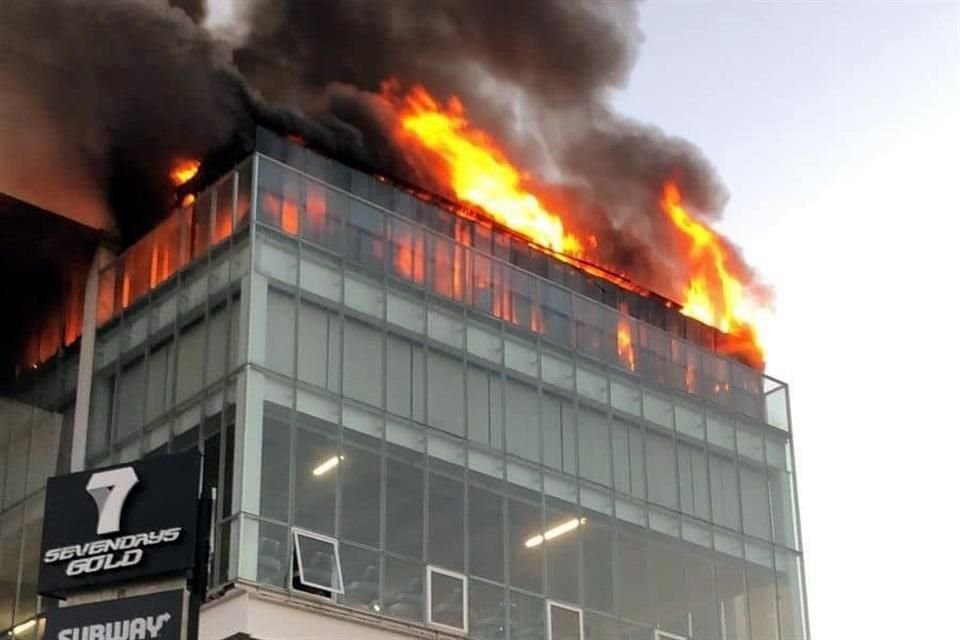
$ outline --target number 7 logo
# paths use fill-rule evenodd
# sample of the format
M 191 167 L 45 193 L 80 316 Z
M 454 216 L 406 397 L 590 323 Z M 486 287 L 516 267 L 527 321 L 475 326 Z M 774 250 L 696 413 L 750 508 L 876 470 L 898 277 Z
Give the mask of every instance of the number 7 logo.
M 85 488 L 96 503 L 99 514 L 96 534 L 101 535 L 113 533 L 120 531 L 120 519 L 124 504 L 131 490 L 138 483 L 138 477 L 131 466 L 100 472 L 92 474 Z

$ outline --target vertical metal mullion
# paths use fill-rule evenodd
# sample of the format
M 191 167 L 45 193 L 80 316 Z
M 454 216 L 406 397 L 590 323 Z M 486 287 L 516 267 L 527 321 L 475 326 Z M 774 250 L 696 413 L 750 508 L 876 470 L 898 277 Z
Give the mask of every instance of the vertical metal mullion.
M 380 474 L 379 527 L 379 535 L 377 549 L 377 558 L 383 558 L 386 552 L 388 484 L 387 480 L 388 466 L 386 433 L 387 395 L 387 386 L 389 379 L 387 374 L 388 346 L 388 337 L 386 318 L 388 289 L 387 264 L 389 264 L 389 220 L 388 216 L 384 216 L 383 227 L 384 231 L 383 242 L 384 267 L 380 275 L 380 283 L 383 302 L 378 325 L 381 337 L 381 405 L 379 411 L 381 426 L 379 454 Z M 383 572 L 380 576 L 381 587 L 378 593 L 378 601 L 382 601 L 382 590 Z
M 795 522 L 797 556 L 796 561 L 800 586 L 801 604 L 804 626 L 802 633 L 804 638 L 810 638 L 810 627 L 805 565 L 802 537 L 800 511 L 798 474 L 792 425 L 792 411 L 790 399 L 789 387 L 785 384 L 783 386 L 786 397 L 787 420 L 788 430 L 790 437 L 790 462 L 792 466 L 792 490 L 794 501 L 794 511 L 793 515 Z
M 461 367 L 462 405 L 461 410 L 464 417 L 463 424 L 464 456 L 463 491 L 463 572 L 464 578 L 463 591 L 465 602 L 464 612 L 465 620 L 468 619 L 467 607 L 469 603 L 468 598 L 467 576 L 470 572 L 470 527 L 471 523 L 470 514 L 470 458 L 471 454 L 470 437 L 469 395 L 470 391 L 469 378 L 469 362 L 467 356 L 467 300 L 472 298 L 472 292 L 468 289 L 472 284 L 472 279 L 468 273 L 468 265 L 472 265 L 472 254 L 469 248 L 464 246 L 462 251 L 463 265 L 463 294 L 459 306 L 461 327 L 460 359 Z M 468 623 L 464 628 L 468 628 Z
M 207 399 L 210 392 L 208 376 L 208 360 L 210 356 L 211 333 L 213 328 L 210 302 L 212 285 L 214 280 L 213 271 L 213 242 L 214 228 L 216 223 L 215 216 L 218 204 L 218 193 L 219 189 L 214 186 L 209 188 L 211 195 L 208 216 L 208 227 L 207 250 L 205 254 L 203 267 L 205 271 L 204 277 L 206 290 L 203 303 L 204 344 L 201 361 L 200 416 L 197 431 L 197 448 L 200 452 L 205 450 L 206 421 L 207 417 Z

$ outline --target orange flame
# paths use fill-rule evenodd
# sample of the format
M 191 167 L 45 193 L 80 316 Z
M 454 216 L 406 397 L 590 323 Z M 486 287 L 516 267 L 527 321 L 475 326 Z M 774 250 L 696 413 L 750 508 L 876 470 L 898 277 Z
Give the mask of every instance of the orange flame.
M 385 84 L 383 95 L 398 110 L 398 136 L 424 155 L 428 170 L 435 178 L 448 185 L 460 200 L 478 207 L 498 223 L 589 273 L 603 277 L 635 291 L 644 291 L 623 276 L 595 263 L 596 237 L 587 233 L 578 235 L 565 226 L 563 216 L 546 208 L 521 171 L 512 164 L 503 150 L 486 132 L 471 125 L 461 102 L 455 96 L 442 105 L 421 86 L 416 86 L 405 96 L 398 96 L 396 82 Z M 682 312 L 724 332 L 717 350 L 740 357 L 760 368 L 763 363 L 763 352 L 757 338 L 751 307 L 743 282 L 730 272 L 727 246 L 713 230 L 692 218 L 683 207 L 678 187 L 671 182 L 664 187 L 662 206 L 688 246 L 685 258 L 690 279 L 686 286 Z M 617 351 L 624 366 L 635 370 L 636 362 L 629 322 L 624 318 L 617 325 Z M 509 318 L 515 314 L 505 299 L 500 309 L 496 300 L 494 313 Z M 461 274 L 451 273 L 456 283 Z
M 505 154 L 485 132 L 472 127 L 466 119 L 464 108 L 458 99 L 452 97 L 444 108 L 421 86 L 416 86 L 405 98 L 400 117 L 402 129 L 413 136 L 425 147 L 438 155 L 445 163 L 451 188 L 461 200 L 481 207 L 498 222 L 527 238 L 556 252 L 574 256 L 582 256 L 583 246 L 579 239 L 566 231 L 560 217 L 547 210 L 536 196 L 524 188 L 524 181 L 519 171 L 510 163 Z
M 682 313 L 715 327 L 727 335 L 721 349 L 725 352 L 739 355 L 757 366 L 762 366 L 765 354 L 756 329 L 761 303 L 751 299 L 742 281 L 731 272 L 728 266 L 731 262 L 730 250 L 718 235 L 706 225 L 694 219 L 684 208 L 679 187 L 671 181 L 665 185 L 661 202 L 662 207 L 676 228 L 686 240 L 687 248 L 686 260 L 691 276 L 684 294 Z
M 199 170 L 200 166 L 200 162 L 194 159 L 177 160 L 170 172 L 170 178 L 174 185 L 178 187 L 184 184 L 193 178 Z
M 632 371 L 636 370 L 636 358 L 634 350 L 629 321 L 624 316 L 618 319 L 617 332 L 617 345 L 618 355 L 625 366 Z

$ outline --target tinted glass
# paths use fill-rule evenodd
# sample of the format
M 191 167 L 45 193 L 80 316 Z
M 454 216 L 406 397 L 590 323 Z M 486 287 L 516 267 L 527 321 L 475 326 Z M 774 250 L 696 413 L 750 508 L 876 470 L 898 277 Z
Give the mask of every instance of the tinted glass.
M 464 579 L 457 577 L 451 576 L 432 571 L 430 574 L 431 582 L 431 622 L 441 624 L 460 629 L 464 629 L 464 610 L 463 606 L 464 598 Z
M 550 611 L 550 636 L 551 640 L 580 640 L 580 612 L 551 604 Z

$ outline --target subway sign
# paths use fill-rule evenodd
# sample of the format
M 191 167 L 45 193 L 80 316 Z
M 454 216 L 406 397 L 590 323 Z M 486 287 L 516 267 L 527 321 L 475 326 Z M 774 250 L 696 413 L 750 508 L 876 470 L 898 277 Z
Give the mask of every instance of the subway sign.
M 48 609 L 44 637 L 50 640 L 180 640 L 183 636 L 185 602 L 182 591 L 165 591 L 145 595 L 115 599 L 100 602 Z
M 126 464 L 50 478 L 47 483 L 38 585 L 40 594 L 58 597 L 83 589 L 165 575 L 183 575 L 193 567 L 197 529 L 200 468 L 200 453 L 192 451 L 184 453 L 148 459 Z

